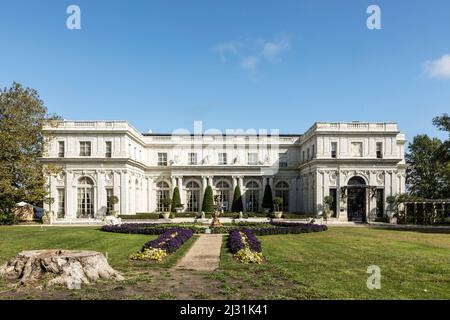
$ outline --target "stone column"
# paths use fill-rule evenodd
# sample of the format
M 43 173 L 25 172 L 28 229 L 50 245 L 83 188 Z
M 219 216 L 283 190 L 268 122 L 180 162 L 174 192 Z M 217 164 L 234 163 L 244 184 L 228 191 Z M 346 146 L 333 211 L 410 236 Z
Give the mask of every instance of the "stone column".
M 179 176 L 177 177 L 178 181 L 178 186 L 180 195 L 180 199 L 181 203 L 187 205 L 185 202 L 185 199 L 183 187 L 183 176 Z
M 76 198 L 77 192 L 75 191 L 74 193 L 73 180 L 73 171 L 69 170 L 65 172 L 65 218 L 70 220 L 71 219 L 75 219 L 76 217 L 76 209 L 77 211 L 76 202 Z
M 205 176 L 201 176 L 202 183 L 201 188 L 199 203 L 199 211 L 201 212 L 203 208 L 202 208 L 204 196 L 207 185 L 207 177 Z
M 126 170 L 122 170 L 120 174 L 120 202 L 120 213 L 124 215 L 129 214 L 128 209 L 128 185 L 129 175 L 127 171 Z
M 96 170 L 97 188 L 96 206 L 97 208 L 96 212 L 94 212 L 94 217 L 96 218 L 100 218 L 105 215 L 106 215 L 106 203 L 107 205 L 106 196 L 105 183 L 104 178 L 105 180 L 104 173 L 106 173 L 102 170 Z
M 118 203 L 113 206 L 113 211 L 118 211 L 120 215 L 120 171 L 118 170 L 114 170 L 113 173 L 113 195 L 117 197 L 119 199 L 119 203 Z
M 171 192 L 170 197 L 174 196 L 173 195 L 173 190 L 175 189 L 176 185 L 176 178 L 177 177 L 173 176 L 171 178 Z

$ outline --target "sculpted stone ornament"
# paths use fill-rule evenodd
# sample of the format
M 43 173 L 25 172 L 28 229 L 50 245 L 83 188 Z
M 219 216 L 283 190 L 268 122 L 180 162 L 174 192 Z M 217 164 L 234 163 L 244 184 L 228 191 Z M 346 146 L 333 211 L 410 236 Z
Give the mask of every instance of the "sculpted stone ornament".
M 215 197 L 214 195 L 214 200 L 215 206 L 214 204 L 213 220 L 211 226 L 211 228 L 220 227 L 222 226 L 220 219 L 221 210 L 223 210 L 223 197 L 220 195 L 216 195 Z
M 123 276 L 109 265 L 105 257 L 102 253 L 91 251 L 51 250 L 34 250 L 32 251 L 23 251 L 0 267 L 0 277 L 8 279 L 19 279 L 17 286 L 35 285 L 37 281 L 49 280 L 46 283 L 47 286 L 60 285 L 64 285 L 71 289 L 79 289 L 82 284 L 89 284 L 101 279 L 110 280 L 124 280 Z

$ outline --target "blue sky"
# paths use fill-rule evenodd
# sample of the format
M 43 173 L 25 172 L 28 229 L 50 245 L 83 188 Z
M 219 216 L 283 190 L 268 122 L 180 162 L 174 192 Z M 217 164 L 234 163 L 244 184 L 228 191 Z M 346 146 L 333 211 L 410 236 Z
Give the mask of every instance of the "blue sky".
M 0 19 L 0 86 L 5 87 L 15 81 L 37 89 L 49 110 L 67 119 L 126 119 L 141 131 L 170 132 L 178 128 L 192 129 L 194 120 L 202 120 L 205 128 L 279 128 L 282 133 L 302 133 L 316 121 L 396 121 L 409 138 L 418 133 L 442 136 L 431 125 L 432 117 L 450 111 L 450 55 L 450 22 L 450 2 L 446 0 L 420 1 L 383 1 L 263 0 L 115 1 L 86 0 L 9 1 L 1 0 Z M 66 9 L 71 3 L 81 7 L 81 30 L 67 30 L 66 25 Z M 381 8 L 382 30 L 369 30 L 366 26 L 368 4 L 376 4 Z

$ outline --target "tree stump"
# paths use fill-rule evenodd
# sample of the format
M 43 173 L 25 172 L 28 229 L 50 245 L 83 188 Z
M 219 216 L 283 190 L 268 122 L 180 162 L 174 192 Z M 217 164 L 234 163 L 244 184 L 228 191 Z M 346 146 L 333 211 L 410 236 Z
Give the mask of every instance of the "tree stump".
M 123 276 L 109 265 L 105 257 L 102 253 L 91 251 L 48 250 L 34 250 L 32 251 L 23 251 L 21 252 L 4 265 L 0 267 L 0 277 L 8 279 L 19 279 L 18 286 L 24 286 L 48 279 L 47 286 L 60 285 L 65 285 L 70 289 L 76 289 L 80 288 L 81 284 L 88 284 L 101 279 L 124 280 Z

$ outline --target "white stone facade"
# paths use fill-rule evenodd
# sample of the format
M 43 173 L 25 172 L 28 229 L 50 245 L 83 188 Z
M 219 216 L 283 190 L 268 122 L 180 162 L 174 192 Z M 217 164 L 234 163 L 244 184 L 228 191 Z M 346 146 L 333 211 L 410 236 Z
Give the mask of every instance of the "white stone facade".
M 404 135 L 399 132 L 395 123 L 315 123 L 305 134 L 289 135 L 238 133 L 217 134 L 213 133 L 142 134 L 125 121 L 63 121 L 44 128 L 49 140 L 43 163 L 56 165 L 62 168 L 61 174 L 46 177 L 52 203 L 46 205 L 46 210 L 51 211 L 58 220 L 74 220 L 88 218 L 102 218 L 109 210 L 130 215 L 138 213 L 161 211 L 160 199 L 172 195 L 174 187 L 178 185 L 185 211 L 200 212 L 205 188 L 211 184 L 215 193 L 224 194 L 226 207 L 230 211 L 234 188 L 239 184 L 243 197 L 244 211 L 262 212 L 261 204 L 266 183 L 271 186 L 274 197 L 280 196 L 285 199 L 285 211 L 296 213 L 322 213 L 324 197 L 330 195 L 335 197 L 334 216 L 340 220 L 356 219 L 369 215 L 384 215 L 387 196 L 405 193 Z M 108 199 L 112 194 L 119 199 L 118 204 L 108 206 Z

